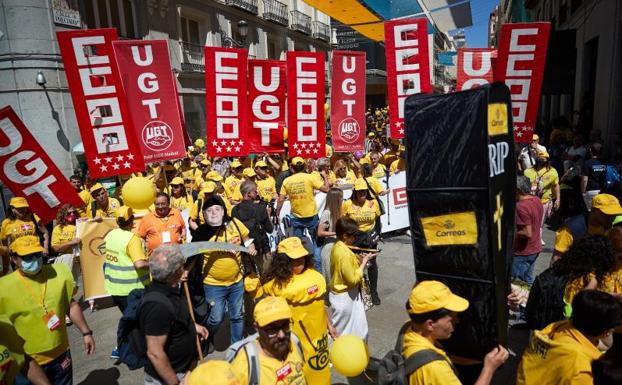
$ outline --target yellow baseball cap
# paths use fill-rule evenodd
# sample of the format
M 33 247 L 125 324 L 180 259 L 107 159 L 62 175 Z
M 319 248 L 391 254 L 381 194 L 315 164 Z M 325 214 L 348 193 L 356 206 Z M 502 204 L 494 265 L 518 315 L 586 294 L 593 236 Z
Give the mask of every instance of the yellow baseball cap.
M 215 183 L 211 181 L 206 181 L 200 184 L 200 193 L 211 193 L 215 191 L 217 187 Z
M 592 201 L 592 207 L 601 211 L 607 215 L 622 215 L 622 208 L 618 200 L 615 196 L 608 194 L 603 193 L 595 196 Z
M 290 237 L 283 240 L 278 244 L 277 249 L 277 253 L 286 254 L 289 258 L 294 259 L 298 259 L 307 256 L 309 253 L 307 249 L 303 245 L 299 237 Z
M 366 182 L 363 178 L 360 178 L 356 180 L 353 186 L 353 190 L 358 191 L 363 190 L 367 190 L 369 189 Z
M 205 159 L 201 160 L 200 164 L 206 166 L 210 166 L 211 164 L 211 163 L 208 159 Z
M 233 367 L 229 362 L 220 360 L 211 360 L 197 366 L 189 375 L 188 378 L 187 385 L 241 385 L 241 381 L 234 371 Z
M 11 207 L 18 208 L 28 208 L 29 206 L 27 201 L 26 198 L 22 197 L 14 197 L 10 200 L 9 204 Z
M 377 135 L 373 132 L 369 132 L 367 135 L 367 137 L 372 138 L 376 136 Z
M 206 174 L 206 178 L 207 180 L 216 181 L 222 181 L 223 179 L 223 178 L 217 171 L 213 170 L 214 171 L 211 171 Z
M 40 243 L 39 238 L 33 235 L 28 235 L 17 238 L 11 243 L 10 248 L 11 252 L 20 256 L 24 256 L 36 253 L 40 253 L 44 250 Z
M 549 153 L 545 150 L 541 151 L 538 151 L 537 153 L 537 157 L 548 158 L 546 159 L 550 158 Z
M 183 185 L 184 183 L 183 179 L 180 177 L 174 177 L 169 184 L 172 185 Z
M 243 166 L 241 162 L 237 159 L 232 162 L 231 161 L 230 168 L 233 169 L 238 168 Z
M 361 164 L 370 164 L 370 159 L 365 157 L 362 158 L 358 161 L 360 165 Z
M 194 141 L 194 145 L 199 148 L 203 148 L 205 145 L 205 144 L 204 140 L 199 138 Z
M 243 175 L 248 178 L 250 178 L 256 176 L 256 173 L 253 168 L 249 167 L 243 170 Z
M 276 297 L 268 296 L 258 302 L 255 307 L 253 315 L 256 322 L 259 327 L 263 327 L 276 321 L 290 319 L 292 318 L 292 312 L 285 299 L 281 297 Z
M 265 167 L 268 167 L 267 163 L 265 161 L 261 160 L 260 160 L 255 163 L 255 167 L 259 167 L 261 168 Z
M 301 157 L 297 156 L 293 158 L 290 163 L 293 165 L 300 165 L 305 163 L 304 159 Z
M 537 134 L 533 134 L 532 137 L 532 141 L 537 141 L 539 140 L 539 136 Z
M 104 189 L 104 186 L 100 183 L 95 183 L 89 190 L 90 193 L 92 194 L 98 190 L 103 189 Z
M 456 312 L 461 312 L 467 309 L 469 305 L 468 300 L 453 294 L 447 286 L 438 281 L 432 280 L 419 282 L 412 290 L 409 296 L 408 303 L 409 307 L 408 312 L 412 314 L 422 314 L 441 309 L 445 309 Z
M 120 218 L 126 221 L 127 221 L 132 217 L 134 213 L 132 208 L 128 206 L 122 206 L 117 209 L 116 209 L 114 214 L 116 219 Z

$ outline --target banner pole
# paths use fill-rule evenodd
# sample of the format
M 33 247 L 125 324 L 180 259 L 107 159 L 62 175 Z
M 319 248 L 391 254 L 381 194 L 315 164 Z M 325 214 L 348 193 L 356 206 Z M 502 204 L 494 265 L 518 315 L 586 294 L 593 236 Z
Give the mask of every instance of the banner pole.
M 194 323 L 196 323 L 192 304 L 191 300 L 187 281 L 184 281 L 183 284 L 184 291 L 188 306 L 191 319 Z M 196 336 L 196 346 L 200 362 L 201 361 L 203 360 L 203 355 L 201 345 L 198 334 Z
M 389 189 L 389 193 L 387 194 L 386 203 L 385 207 L 386 207 L 387 220 L 387 224 L 389 225 L 391 224 L 390 217 L 390 197 L 389 178 L 389 170 L 385 170 L 385 184 L 387 189 Z

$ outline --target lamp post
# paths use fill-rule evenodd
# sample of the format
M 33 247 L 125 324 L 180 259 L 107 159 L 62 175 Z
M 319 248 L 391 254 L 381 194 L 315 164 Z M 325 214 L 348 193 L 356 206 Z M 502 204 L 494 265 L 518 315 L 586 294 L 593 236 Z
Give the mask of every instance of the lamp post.
M 245 20 L 241 20 L 237 22 L 238 31 L 241 37 L 241 41 L 236 40 L 231 37 L 227 36 L 226 32 L 220 30 L 221 40 L 222 46 L 228 48 L 235 47 L 240 48 L 244 48 L 244 42 L 248 34 L 248 24 Z

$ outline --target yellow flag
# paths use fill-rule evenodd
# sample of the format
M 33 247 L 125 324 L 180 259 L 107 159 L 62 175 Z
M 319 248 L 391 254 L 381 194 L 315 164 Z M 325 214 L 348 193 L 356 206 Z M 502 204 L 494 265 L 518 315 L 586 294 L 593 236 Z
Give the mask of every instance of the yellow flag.
M 103 265 L 105 261 L 105 257 L 104 238 L 110 231 L 118 227 L 114 218 L 105 218 L 100 222 L 81 222 L 77 224 L 77 233 L 81 240 L 80 262 L 84 291 L 84 296 L 86 300 L 94 299 L 109 296 L 104 286 L 104 282 Z

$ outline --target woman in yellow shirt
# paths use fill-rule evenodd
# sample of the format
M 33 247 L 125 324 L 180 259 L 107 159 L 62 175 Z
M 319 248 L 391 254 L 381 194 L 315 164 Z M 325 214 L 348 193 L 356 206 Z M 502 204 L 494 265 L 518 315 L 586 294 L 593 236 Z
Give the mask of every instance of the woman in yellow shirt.
M 331 255 L 331 277 L 329 297 L 331 320 L 336 335 L 351 334 L 367 340 L 368 326 L 361 291 L 361 284 L 363 280 L 363 272 L 367 262 L 374 259 L 377 254 L 363 253 L 358 257 L 350 250 L 349 246 L 354 244 L 358 230 L 356 222 L 350 218 L 341 218 L 337 221 L 335 230 L 338 240 L 333 247 Z
M 40 221 L 39 217 L 32 213 L 26 200 L 24 197 L 12 197 L 9 203 L 9 209 L 7 212 L 7 217 L 0 223 L 0 240 L 4 246 L 10 247 L 11 243 L 17 239 L 24 236 L 31 235 L 37 236 L 42 235 L 43 239 L 43 256 L 47 258 L 49 247 L 49 233 L 44 224 Z
M 344 202 L 342 210 L 342 216 L 351 218 L 356 222 L 359 232 L 356 238 L 355 245 L 362 248 L 369 249 L 374 249 L 377 247 L 378 235 L 376 231 L 376 224 L 381 214 L 379 205 L 376 199 L 372 199 L 366 181 L 362 179 L 357 179 L 353 187 L 351 199 Z M 375 260 L 369 262 L 367 273 L 370 283 L 370 288 L 372 299 L 374 305 L 380 305 L 381 301 L 377 292 L 378 270 L 378 266 Z
M 333 169 L 334 171 L 334 175 L 329 181 L 332 186 L 352 185 L 356 179 L 354 172 L 348 169 L 345 161 L 339 159 L 334 165 Z
M 54 263 L 62 263 L 67 265 L 69 269 L 73 273 L 74 279 L 77 283 L 77 273 L 74 268 L 74 248 L 79 246 L 81 241 L 76 235 L 76 227 L 75 225 L 78 214 L 77 209 L 70 204 L 63 204 L 57 213 L 56 224 L 52 232 L 51 246 L 54 252 L 58 254 Z
M 268 295 L 282 297 L 289 303 L 293 316 L 292 331 L 300 338 L 305 364 L 303 370 L 308 384 L 330 384 L 330 369 L 328 363 L 328 342 L 327 329 L 331 327 L 328 323 L 327 310 L 325 306 L 326 284 L 322 275 L 313 268 L 313 256 L 303 245 L 299 237 L 291 237 L 281 241 L 277 248 L 277 253 L 274 257 L 264 279 L 263 292 Z
M 170 201 L 171 207 L 179 210 L 180 211 L 187 210 L 191 210 L 193 205 L 193 200 L 191 194 L 187 193 L 185 186 L 184 181 L 181 177 L 175 177 L 169 184 L 171 188 L 171 194 Z

